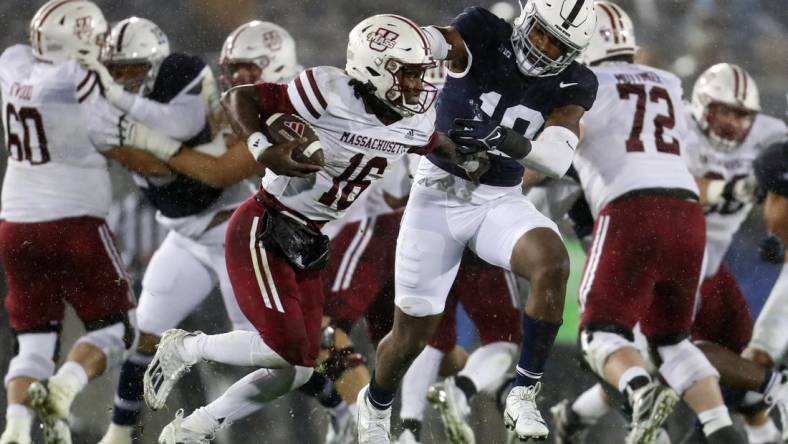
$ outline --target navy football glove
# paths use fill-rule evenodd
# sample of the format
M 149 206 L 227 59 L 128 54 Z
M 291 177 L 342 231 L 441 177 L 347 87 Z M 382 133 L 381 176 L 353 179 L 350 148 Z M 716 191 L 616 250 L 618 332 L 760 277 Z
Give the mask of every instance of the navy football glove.
M 484 151 L 495 150 L 499 148 L 506 138 L 507 133 L 503 127 L 487 118 L 483 120 L 465 119 L 458 118 L 454 120 L 454 127 L 448 131 L 448 136 L 457 146 L 456 150 L 459 154 L 468 155 Z

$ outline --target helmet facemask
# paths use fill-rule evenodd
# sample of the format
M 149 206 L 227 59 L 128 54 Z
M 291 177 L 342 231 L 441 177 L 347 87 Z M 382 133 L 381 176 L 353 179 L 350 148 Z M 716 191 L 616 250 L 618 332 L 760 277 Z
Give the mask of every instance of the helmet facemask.
M 705 106 L 705 110 L 702 118 L 698 123 L 713 147 L 718 150 L 724 152 L 731 152 L 738 148 L 750 132 L 755 117 L 758 112 L 719 102 L 710 102 Z
M 516 19 L 511 39 L 519 69 L 524 74 L 529 76 L 544 77 L 557 75 L 567 67 L 582 52 L 583 48 L 574 45 L 549 31 L 550 27 L 538 15 L 535 11 L 530 14 L 526 14 L 523 20 Z M 561 53 L 557 58 L 552 58 L 538 47 L 531 39 L 538 35 L 542 33 L 560 47 Z
M 427 112 L 436 98 L 438 89 L 433 85 L 425 80 L 425 76 L 428 70 L 436 66 L 434 62 L 418 64 L 404 64 L 392 58 L 385 62 L 384 69 L 391 77 L 391 85 L 386 91 L 376 90 L 375 94 L 400 115 L 405 117 Z
M 106 67 L 116 82 L 122 86 L 127 91 L 131 93 L 137 93 L 144 87 L 150 90 L 155 82 L 155 75 L 151 73 L 153 67 L 151 62 L 142 58 L 141 60 L 125 60 L 121 61 L 111 60 L 107 60 L 103 63 Z

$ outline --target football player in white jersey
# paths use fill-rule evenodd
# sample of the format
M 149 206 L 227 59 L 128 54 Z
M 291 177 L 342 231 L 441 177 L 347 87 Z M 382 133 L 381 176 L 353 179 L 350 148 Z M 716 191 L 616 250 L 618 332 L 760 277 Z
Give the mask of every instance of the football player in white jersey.
M 585 134 L 573 163 L 596 221 L 593 239 L 580 287 L 581 319 L 581 345 L 586 360 L 593 371 L 623 394 L 632 410 L 632 426 L 627 443 L 650 443 L 680 394 L 698 415 L 709 443 L 740 442 L 722 398 L 718 382 L 719 374 L 700 350 L 688 340 L 691 329 L 704 258 L 705 232 L 704 214 L 698 200 L 698 189 L 681 156 L 689 141 L 679 78 L 667 72 L 633 63 L 636 45 L 631 21 L 620 7 L 609 2 L 596 2 L 599 25 L 584 56 L 599 80 L 599 94 L 593 107 L 584 117 Z M 653 380 L 633 339 L 632 329 L 638 323 L 652 350 L 660 375 L 671 388 L 665 387 Z
M 125 269 L 105 220 L 110 203 L 111 187 L 106 158 L 127 158 L 133 168 L 155 165 L 159 161 L 145 153 L 127 153 L 113 147 L 112 135 L 104 133 L 101 120 L 111 109 L 101 96 L 94 74 L 84 71 L 75 59 L 97 58 L 108 27 L 100 9 L 90 1 L 51 0 L 42 6 L 34 16 L 30 28 L 31 45 L 14 45 L 0 55 L 0 84 L 3 102 L 3 118 L 9 161 L 3 184 L 0 217 L 0 256 L 9 286 L 5 303 L 18 345 L 16 356 L 11 360 L 5 379 L 8 406 L 6 427 L 0 442 L 30 444 L 31 406 L 35 408 L 43 425 L 46 443 L 71 443 L 66 422 L 72 402 L 88 381 L 121 362 L 125 349 L 130 347 L 135 336 L 127 312 L 136 305 Z M 88 332 L 77 340 L 60 369 L 55 373 L 56 351 L 66 303 L 72 306 Z
M 176 330 L 165 332 L 156 354 L 145 375 L 145 398 L 152 407 L 160 408 L 179 377 L 195 362 L 205 359 L 231 364 L 261 367 L 233 385 L 218 399 L 184 418 L 181 412 L 161 433 L 160 443 L 195 442 L 208 439 L 221 425 L 254 412 L 262 402 L 273 400 L 309 381 L 319 348 L 323 301 L 320 271 L 327 256 L 327 241 L 319 232 L 320 224 L 340 217 L 357 196 L 372 182 L 381 178 L 390 164 L 409 152 L 424 152 L 436 147 L 441 139 L 434 130 L 434 87 L 422 81 L 425 71 L 434 65 L 425 35 L 412 21 L 398 15 L 377 15 L 360 22 L 350 33 L 346 71 L 327 67 L 308 68 L 286 85 L 266 83 L 232 88 L 223 99 L 234 129 L 245 141 L 256 158 L 268 168 L 259 192 L 245 202 L 231 217 L 226 246 L 227 266 L 239 306 L 258 331 L 207 335 Z M 263 123 L 276 113 L 297 115 L 314 128 L 320 140 L 325 159 L 324 166 L 296 162 L 290 157 L 300 140 L 274 145 L 263 133 Z
M 295 42 L 286 29 L 271 22 L 254 20 L 240 26 L 229 35 L 223 44 L 219 62 L 221 72 L 220 83 L 224 89 L 260 81 L 272 83 L 287 83 L 301 68 L 297 62 Z M 194 149 L 181 149 L 174 154 L 170 147 L 180 147 L 180 143 L 137 122 L 125 130 L 125 134 L 131 134 L 131 138 L 124 138 L 124 143 L 133 147 L 143 133 L 145 146 L 136 147 L 148 150 L 163 161 L 175 171 L 216 188 L 228 187 L 253 174 L 261 175 L 265 168 L 256 161 L 243 142 L 224 123 L 224 113 L 220 112 L 213 121 L 222 125 L 221 132 L 228 150 L 224 151 L 214 143 Z M 333 419 L 342 417 L 342 406 L 331 381 L 322 374 L 314 373 L 311 379 L 302 387 L 302 391 L 317 398 L 319 402 L 329 409 Z M 133 423 L 130 408 L 124 414 L 122 406 L 135 406 L 142 396 L 142 386 L 136 390 L 126 389 L 126 397 L 133 398 L 124 403 L 121 392 L 123 385 L 119 385 L 118 397 L 121 401 L 116 403 L 114 416 L 123 428 L 112 426 L 105 437 L 115 436 L 125 441 L 130 431 L 124 424 Z M 158 315 L 160 319 L 172 321 L 171 316 Z M 147 362 L 139 360 L 144 369 Z M 335 431 L 341 427 L 332 423 Z M 168 322 L 171 328 L 178 323 Z M 123 29 L 119 23 L 115 29 Z M 145 328 L 141 333 L 145 338 Z M 139 371 L 140 385 L 142 375 Z
M 224 239 L 228 219 L 234 210 L 255 189 L 244 178 L 263 171 L 238 140 L 226 140 L 223 133 L 214 134 L 210 118 L 213 104 L 218 105 L 215 82 L 211 72 L 199 58 L 170 52 L 168 38 L 154 22 L 143 18 L 131 17 L 117 23 L 111 31 L 104 48 L 102 60 L 112 78 L 102 79 L 105 90 L 114 81 L 133 97 L 134 103 L 128 116 L 131 126 L 142 121 L 132 137 L 122 137 L 123 145 L 133 145 L 140 138 L 146 124 L 196 147 L 195 156 L 200 152 L 210 160 L 223 153 L 229 161 L 203 169 L 205 177 L 191 178 L 170 167 L 176 173 L 163 177 L 134 176 L 142 192 L 157 210 L 157 221 L 171 230 L 145 270 L 137 315 L 140 338 L 137 348 L 126 360 L 121 369 L 111 423 L 100 444 L 131 443 L 133 429 L 141 414 L 143 393 L 142 380 L 144 371 L 151 359 L 162 332 L 176 326 L 218 286 L 233 328 L 254 330 L 236 304 L 224 263 Z M 157 123 L 169 109 L 181 111 L 170 115 L 166 126 Z

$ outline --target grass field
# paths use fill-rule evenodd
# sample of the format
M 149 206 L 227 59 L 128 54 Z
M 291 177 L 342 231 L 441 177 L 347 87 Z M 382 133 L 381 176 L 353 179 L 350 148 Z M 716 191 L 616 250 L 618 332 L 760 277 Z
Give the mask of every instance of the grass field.
M 567 290 L 563 319 L 564 319 L 562 327 L 559 332 L 558 341 L 575 343 L 577 339 L 579 316 L 578 291 L 579 283 L 586 256 L 579 243 L 576 239 L 571 238 L 566 240 L 566 245 L 570 256 L 571 270 Z

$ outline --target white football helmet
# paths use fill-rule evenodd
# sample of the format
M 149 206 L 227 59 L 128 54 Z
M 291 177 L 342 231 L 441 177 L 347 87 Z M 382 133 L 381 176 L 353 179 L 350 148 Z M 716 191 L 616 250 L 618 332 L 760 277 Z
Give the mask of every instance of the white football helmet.
M 108 26 L 101 10 L 91 1 L 83 0 L 50 0 L 37 11 L 30 24 L 30 40 L 34 56 L 41 60 L 56 63 L 71 59 L 84 58 L 98 58 L 107 32 Z
M 144 78 L 131 80 L 133 84 L 129 89 L 133 91 L 139 88 L 140 82 L 148 92 L 152 90 L 161 65 L 165 58 L 170 55 L 170 46 L 166 34 L 154 23 L 148 19 L 136 17 L 130 17 L 119 22 L 113 26 L 102 52 L 102 63 L 108 66 L 117 65 L 144 65 L 146 68 Z
M 221 82 L 225 88 L 230 86 L 232 75 L 233 64 L 251 63 L 259 67 L 261 71 L 260 78 L 255 80 L 274 83 L 284 83 L 296 75 L 299 69 L 297 59 L 295 42 L 289 32 L 280 26 L 270 22 L 255 20 L 240 26 L 229 35 L 223 45 L 220 57 L 220 64 L 223 77 Z
M 695 119 L 714 147 L 720 150 L 728 152 L 737 148 L 748 132 L 754 117 L 761 109 L 757 85 L 751 76 L 742 68 L 736 65 L 728 63 L 720 63 L 712 66 L 702 73 L 695 83 L 692 91 L 691 104 L 691 111 Z M 734 135 L 730 134 L 721 134 L 712 121 L 713 117 L 709 111 L 709 107 L 715 103 L 741 112 L 749 122 L 743 130 Z
M 557 75 L 567 67 L 587 46 L 596 26 L 597 17 L 592 0 L 529 0 L 522 9 L 519 16 L 514 22 L 511 40 L 514 48 L 517 62 L 522 73 L 529 76 L 543 77 Z M 542 51 L 529 39 L 529 35 L 536 26 L 557 40 L 562 45 L 562 54 L 556 59 L 552 59 Z
M 402 116 L 409 116 L 426 112 L 432 106 L 438 89 L 424 80 L 424 74 L 431 68 L 436 66 L 426 37 L 420 27 L 409 19 L 398 15 L 382 14 L 369 17 L 363 20 L 350 31 L 347 52 L 346 72 L 353 78 L 374 88 L 374 95 L 390 108 Z M 421 77 L 417 89 L 402 83 L 401 79 L 406 69 L 421 71 Z
M 634 56 L 638 48 L 631 19 L 621 7 L 609 1 L 595 1 L 597 23 L 596 30 L 592 35 L 588 46 L 579 58 L 582 62 L 590 65 L 612 57 L 625 56 Z

